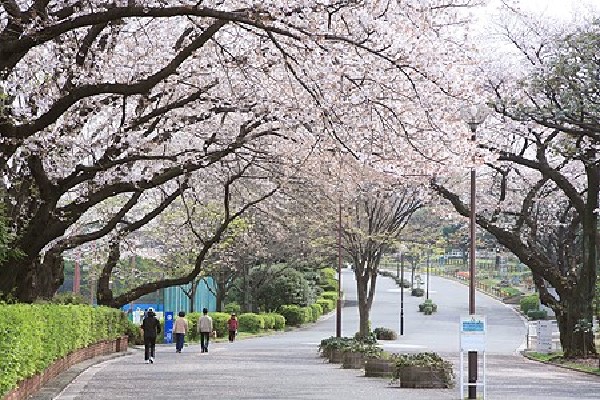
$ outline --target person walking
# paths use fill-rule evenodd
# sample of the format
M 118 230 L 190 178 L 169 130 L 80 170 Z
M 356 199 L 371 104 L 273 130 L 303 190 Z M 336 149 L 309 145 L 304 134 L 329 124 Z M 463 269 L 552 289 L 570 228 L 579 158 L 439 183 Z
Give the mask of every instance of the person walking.
M 200 334 L 201 348 L 201 352 L 208 352 L 209 338 L 213 330 L 213 324 L 212 317 L 208 316 L 208 312 L 207 308 L 203 308 L 203 315 L 199 318 L 198 325 L 198 330 Z
M 155 348 L 157 335 L 161 332 L 161 328 L 160 323 L 156 317 L 153 308 L 148 308 L 146 315 L 142 322 L 141 327 L 143 331 L 145 354 L 145 363 L 154 363 L 155 357 Z
M 227 322 L 229 337 L 229 342 L 233 342 L 237 333 L 238 325 L 238 321 L 236 318 L 236 314 L 232 313 L 230 318 Z
M 176 352 L 180 354 L 184 346 L 185 335 L 187 334 L 188 330 L 188 321 L 184 318 L 186 312 L 180 311 L 176 320 L 174 324 L 174 330 L 176 341 Z

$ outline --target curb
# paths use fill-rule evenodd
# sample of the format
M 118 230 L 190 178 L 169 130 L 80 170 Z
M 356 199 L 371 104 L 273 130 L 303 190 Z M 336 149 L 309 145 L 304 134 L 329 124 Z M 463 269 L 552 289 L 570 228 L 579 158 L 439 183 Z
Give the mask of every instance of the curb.
M 83 372 L 92 366 L 109 360 L 133 354 L 135 353 L 130 350 L 123 352 L 118 352 L 90 359 L 74 365 L 51 380 L 41 387 L 38 392 L 29 397 L 28 400 L 52 400 L 58 396 L 69 384 Z
M 568 366 L 554 363 L 550 361 L 539 360 L 531 357 L 527 355 L 528 354 L 524 351 L 520 353 L 523 357 L 529 360 L 539 363 L 545 364 L 564 369 L 593 376 L 600 378 L 600 373 L 596 373 L 588 371 L 578 369 Z

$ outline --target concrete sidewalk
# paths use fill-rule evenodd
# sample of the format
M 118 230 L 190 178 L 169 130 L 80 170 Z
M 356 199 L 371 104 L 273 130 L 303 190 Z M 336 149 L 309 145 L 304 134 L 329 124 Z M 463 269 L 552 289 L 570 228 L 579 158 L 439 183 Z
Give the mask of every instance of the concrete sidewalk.
M 335 318 L 330 317 L 306 328 L 274 335 L 229 343 L 211 343 L 209 353 L 201 353 L 198 345 L 188 346 L 181 354 L 175 353 L 174 347 L 162 346 L 157 349 L 156 364 L 144 364 L 142 351 L 134 350 L 131 355 L 113 359 L 92 366 L 83 372 L 56 399 L 61 400 L 178 399 L 294 399 L 327 400 L 352 399 L 459 399 L 458 389 L 398 389 L 388 379 L 366 378 L 362 370 L 344 370 L 339 365 L 325 363 L 317 354 L 317 347 L 321 339 L 332 335 L 335 331 Z M 521 320 L 514 312 L 495 300 L 478 296 L 478 304 L 488 317 L 490 350 L 487 360 L 487 399 L 529 399 L 533 400 L 600 399 L 600 378 L 527 360 L 516 353 L 523 339 L 521 335 L 524 328 Z M 457 344 L 458 317 L 466 308 L 466 287 L 450 281 L 432 279 L 430 295 L 440 308 L 436 315 L 426 317 L 414 310 L 421 299 L 405 296 L 407 316 L 405 336 L 385 345 L 390 351 L 417 351 L 434 350 L 455 363 L 458 359 Z M 398 295 L 391 280 L 380 278 L 372 316 L 373 326 L 385 326 L 397 329 Z M 343 335 L 352 335 L 358 325 L 358 312 L 350 306 L 343 309 Z M 346 270 L 343 280 L 348 300 L 347 305 L 353 305 L 352 275 Z

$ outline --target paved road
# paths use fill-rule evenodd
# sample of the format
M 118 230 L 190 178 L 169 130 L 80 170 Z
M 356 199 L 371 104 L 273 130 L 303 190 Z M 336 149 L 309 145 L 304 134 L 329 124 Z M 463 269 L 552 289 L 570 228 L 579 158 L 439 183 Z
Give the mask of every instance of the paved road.
M 57 400 L 179 399 L 318 399 L 323 400 L 356 399 L 458 399 L 458 390 L 400 389 L 390 385 L 388 379 L 364 378 L 362 371 L 341 369 L 338 365 L 324 363 L 317 355 L 316 348 L 321 339 L 332 335 L 335 330 L 335 318 L 330 317 L 310 327 L 278 335 L 228 343 L 211 343 L 210 353 L 200 353 L 198 345 L 189 346 L 179 355 L 170 347 L 159 347 L 156 364 L 150 365 L 144 364 L 142 351 L 93 366 L 84 372 L 58 396 Z M 502 304 L 484 296 L 477 296 L 478 311 L 487 314 L 489 324 L 488 399 L 600 399 L 600 379 L 590 376 L 529 361 L 515 354 L 525 335 L 524 325 L 516 314 Z M 406 296 L 406 336 L 384 346 L 393 351 L 435 350 L 456 362 L 458 343 L 458 316 L 467 311 L 467 289 L 457 283 L 437 278 L 431 279 L 430 297 L 439 304 L 439 312 L 430 317 L 416 313 L 417 305 L 422 300 Z M 390 279 L 380 279 L 373 309 L 372 326 L 398 327 L 399 294 Z M 343 335 L 352 335 L 358 325 L 358 313 L 352 306 L 354 298 L 351 271 L 345 271 L 343 284 L 347 294 L 347 306 L 343 310 Z

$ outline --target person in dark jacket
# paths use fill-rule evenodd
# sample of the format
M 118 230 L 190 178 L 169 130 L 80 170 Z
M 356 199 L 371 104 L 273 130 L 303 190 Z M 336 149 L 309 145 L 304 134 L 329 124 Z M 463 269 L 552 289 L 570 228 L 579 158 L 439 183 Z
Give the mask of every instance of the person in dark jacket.
M 141 327 L 143 330 L 144 341 L 145 351 L 145 363 L 154 363 L 155 355 L 155 347 L 157 335 L 161 332 L 161 328 L 160 323 L 156 317 L 153 309 L 149 308 L 147 312 L 145 317 L 142 322 Z

